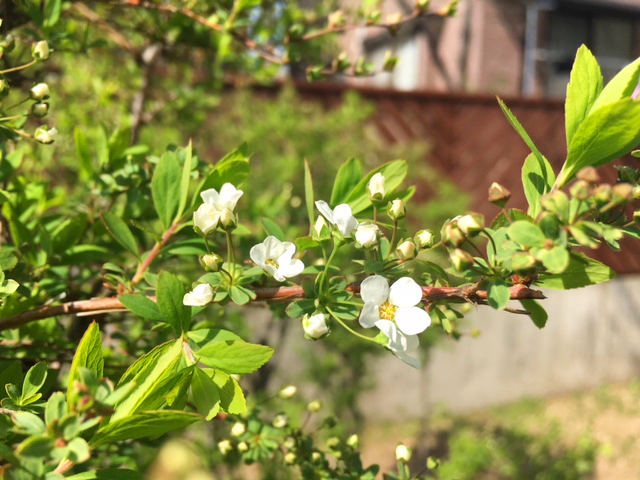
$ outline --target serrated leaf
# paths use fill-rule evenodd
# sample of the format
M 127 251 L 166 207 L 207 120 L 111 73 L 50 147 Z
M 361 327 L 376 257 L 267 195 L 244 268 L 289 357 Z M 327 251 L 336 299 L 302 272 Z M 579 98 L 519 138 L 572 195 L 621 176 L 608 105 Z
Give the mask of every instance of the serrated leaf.
M 118 297 L 119 301 L 132 312 L 140 317 L 160 322 L 164 322 L 165 318 L 160 311 L 158 306 L 154 301 L 147 297 L 139 294 L 133 295 L 122 295 Z
M 107 230 L 117 242 L 127 250 L 139 258 L 139 249 L 137 241 L 126 222 L 111 212 L 103 212 L 102 218 Z
M 530 317 L 533 322 L 538 328 L 542 328 L 545 326 L 548 319 L 548 315 L 544 308 L 535 300 L 520 300 L 520 302 L 525 310 L 526 310 L 530 313 Z
M 257 370 L 267 362 L 272 357 L 274 350 L 270 347 L 243 342 L 233 341 L 225 341 L 219 342 L 211 343 L 195 352 L 199 359 L 202 363 L 211 367 L 220 369 L 228 373 L 235 374 L 242 374 L 251 373 Z
M 359 161 L 355 158 L 351 158 L 342 164 L 338 170 L 333 186 L 330 203 L 332 205 L 344 204 L 353 190 L 358 184 L 362 178 L 362 167 Z
M 153 200 L 156 210 L 164 228 L 168 229 L 171 225 L 178 212 L 181 196 L 182 168 L 175 152 L 165 152 L 160 159 L 155 169 L 151 183 L 151 188 Z
M 622 99 L 630 97 L 634 92 L 637 87 L 640 76 L 640 57 L 624 68 L 609 81 L 593 104 L 592 109 L 594 112 L 598 109 L 604 106 Z
M 158 410 L 134 414 L 116 420 L 112 420 L 109 424 L 100 429 L 90 441 L 90 446 L 94 449 L 106 444 L 122 441 L 146 437 L 157 437 L 170 431 L 181 429 L 203 418 L 198 415 L 193 413 L 180 411 L 164 410 Z
M 81 381 L 80 368 L 86 368 L 92 371 L 97 379 L 101 379 L 103 375 L 104 361 L 102 347 L 102 337 L 98 323 L 93 321 L 89 326 L 84 334 L 76 351 L 71 367 L 68 380 L 67 403 L 70 405 L 75 405 L 77 390 L 76 382 Z
M 217 386 L 209 376 L 200 369 L 196 368 L 191 385 L 194 403 L 198 412 L 208 421 L 214 418 L 218 413 L 220 409 L 220 395 Z
M 539 214 L 541 209 L 540 200 L 541 196 L 550 191 L 555 180 L 555 175 L 551 166 L 544 156 L 542 162 L 532 153 L 526 157 L 522 170 L 522 181 L 525 194 L 529 206 L 527 214 L 534 218 Z M 545 169 L 543 172 L 541 168 Z
M 561 290 L 577 288 L 606 282 L 612 279 L 616 276 L 615 272 L 607 266 L 581 253 L 573 252 L 570 255 L 570 260 L 569 265 L 563 273 L 556 275 L 541 275 L 535 285 L 546 288 Z
M 215 343 L 225 341 L 244 341 L 243 339 L 233 332 L 227 330 L 216 328 L 212 328 L 208 329 L 198 329 L 187 332 L 187 336 L 200 348 L 201 348 L 211 343 Z
M 187 292 L 186 288 L 176 276 L 166 271 L 162 271 L 159 275 L 157 288 L 156 292 L 157 304 L 166 322 L 170 324 L 178 335 L 188 331 L 191 318 L 191 312 L 189 307 L 183 304 L 183 300 L 184 296 Z
M 204 373 L 210 374 L 213 381 L 215 382 L 219 389 L 221 405 L 222 410 L 227 413 L 237 415 L 245 413 L 247 410 L 246 400 L 242 389 L 237 381 L 229 375 L 219 370 L 208 370 Z
M 513 223 L 508 227 L 507 232 L 510 239 L 519 244 L 526 247 L 531 247 L 542 246 L 545 240 L 544 234 L 538 225 L 524 220 L 520 220 Z
M 16 449 L 16 454 L 22 457 L 31 457 L 43 460 L 47 459 L 54 447 L 54 440 L 48 436 L 44 435 L 32 435 L 19 444 Z

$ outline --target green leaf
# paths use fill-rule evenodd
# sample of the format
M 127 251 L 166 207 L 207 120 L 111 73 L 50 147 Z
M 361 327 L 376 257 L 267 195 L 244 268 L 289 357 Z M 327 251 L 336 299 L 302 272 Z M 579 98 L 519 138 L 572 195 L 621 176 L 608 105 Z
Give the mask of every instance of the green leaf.
M 218 386 L 222 410 L 228 413 L 237 415 L 245 413 L 247 410 L 246 400 L 243 392 L 238 382 L 229 375 L 219 370 L 207 370 L 204 372 L 208 375 L 210 374 L 213 380 L 216 384 Z
M 285 239 L 285 235 L 281 227 L 277 223 L 270 219 L 266 217 L 262 217 L 261 220 L 263 226 L 267 234 L 268 235 L 273 236 L 282 241 L 286 240 Z
M 12 269 L 16 266 L 18 262 L 18 258 L 10 252 L 6 251 L 0 251 L 0 270 L 4 271 L 8 271 Z
M 249 172 L 250 164 L 249 162 L 250 158 L 247 145 L 248 144 L 244 143 L 229 153 L 217 163 L 212 171 L 204 180 L 201 186 L 198 190 L 198 194 L 204 190 L 214 188 L 219 191 L 222 186 L 226 183 L 230 183 L 238 187 L 247 176 Z
M 582 123 L 576 132 L 570 145 L 567 159 L 556 181 L 556 186 L 561 187 L 567 184 L 577 173 L 581 169 L 588 166 L 598 167 L 629 152 L 640 143 L 640 102 L 627 98 L 606 105 L 593 111 Z
M 85 332 L 75 353 L 69 374 L 68 382 L 67 401 L 68 405 L 75 405 L 77 390 L 76 382 L 81 381 L 80 368 L 86 368 L 92 371 L 97 379 L 101 379 L 103 375 L 104 362 L 102 348 L 102 337 L 98 323 L 93 321 Z
M 14 384 L 14 386 L 18 384 L 23 380 L 21 364 L 19 361 L 0 362 L 0 399 L 7 397 L 6 386 L 8 384 Z M 17 398 L 19 398 L 21 394 L 17 393 Z
M 115 479 L 122 480 L 143 480 L 146 478 L 144 474 L 131 470 L 125 469 L 117 469 L 96 470 L 77 474 L 70 476 L 65 476 L 66 480 L 111 480 Z
M 532 153 L 526 157 L 522 170 L 522 181 L 525 194 L 529 206 L 527 214 L 533 217 L 537 217 L 541 210 L 540 197 L 551 190 L 555 177 L 552 167 L 544 156 L 542 162 Z M 543 172 L 541 168 L 545 169 Z
M 567 145 L 570 145 L 575 133 L 581 124 L 588 115 L 603 87 L 603 78 L 600 67 L 597 61 L 589 49 L 584 44 L 578 49 L 571 73 L 570 81 L 567 88 L 567 95 L 565 105 L 565 117 Z
M 47 459 L 54 447 L 54 440 L 50 437 L 46 435 L 32 435 L 19 444 L 16 449 L 16 454 L 22 457 L 28 457 L 39 458 L 43 460 Z
M 566 270 L 569 265 L 570 259 L 569 253 L 565 247 L 559 246 L 555 246 L 549 250 L 543 249 L 535 256 L 542 261 L 545 268 L 552 274 L 560 274 Z
M 230 288 L 229 293 L 232 301 L 238 305 L 244 305 L 255 299 L 256 295 L 253 291 L 241 286 L 235 285 Z
M 137 241 L 133 235 L 126 222 L 111 212 L 104 212 L 101 216 L 104 223 L 107 229 L 114 239 L 127 250 L 139 258 L 139 249 Z
M 45 29 L 51 28 L 57 24 L 59 20 L 61 15 L 62 5 L 62 0 L 46 0 L 45 4 L 44 19 L 44 25 Z
M 54 231 L 52 234 L 52 246 L 53 252 L 60 254 L 64 252 L 77 243 L 82 237 L 88 224 L 88 220 L 86 215 L 78 215 L 78 216 L 65 219 Z
M 503 310 L 507 305 L 510 299 L 510 291 L 509 287 L 505 284 L 503 280 L 497 280 L 488 285 L 488 302 L 491 307 L 498 310 Z
M 81 177 L 84 182 L 88 180 L 94 175 L 94 168 L 90 149 L 83 130 L 78 127 L 76 127 L 74 131 L 74 136 L 76 152 L 79 162 L 79 168 Z
M 535 300 L 520 300 L 520 302 L 525 310 L 526 310 L 530 313 L 530 317 L 533 322 L 538 328 L 542 328 L 545 326 L 548 319 L 548 315 L 544 308 Z
M 91 454 L 90 448 L 88 444 L 84 439 L 80 437 L 73 438 L 68 444 L 66 448 L 68 452 L 67 458 L 75 464 L 82 463 L 86 461 L 90 458 Z
M 204 364 L 224 371 L 233 374 L 242 374 L 251 373 L 257 370 L 271 358 L 274 352 L 272 348 L 265 346 L 236 341 L 225 341 L 212 343 L 196 351 L 200 361 Z
M 333 186 L 330 203 L 332 205 L 338 205 L 346 202 L 351 193 L 361 180 L 362 176 L 362 167 L 359 161 L 355 158 L 351 158 L 342 164 L 338 170 Z
M 90 446 L 94 449 L 106 444 L 122 441 L 146 437 L 157 437 L 170 431 L 182 429 L 195 422 L 202 419 L 199 415 L 192 413 L 180 411 L 164 410 L 157 410 L 129 415 L 111 422 L 99 430 L 90 442 Z
M 178 212 L 179 206 L 181 199 L 182 168 L 175 152 L 165 152 L 160 159 L 155 169 L 151 183 L 151 188 L 153 200 L 156 210 L 164 228 L 168 229 L 171 225 Z
M 189 331 L 187 334 L 188 338 L 190 339 L 200 348 L 211 343 L 215 343 L 229 340 L 234 341 L 244 341 L 241 337 L 230 331 L 217 328 L 211 328 L 209 329 L 200 329 Z
M 314 192 L 313 185 L 313 179 L 309 163 L 307 159 L 305 159 L 304 164 L 304 175 L 305 197 L 305 201 L 310 229 L 312 229 L 314 225 L 315 217 Z
M 49 398 L 46 404 L 45 411 L 45 424 L 50 425 L 54 420 L 58 420 L 67 415 L 68 411 L 66 400 L 64 393 L 59 391 L 53 393 Z
M 555 178 L 552 176 L 548 176 L 548 172 L 553 172 L 553 170 L 544 156 L 540 152 L 531 138 L 512 112 L 508 108 L 504 102 L 498 97 L 497 98 L 498 102 L 508 120 L 527 145 L 531 150 L 539 164 L 537 171 L 543 175 L 543 180 L 545 185 L 549 186 L 546 191 L 549 191 L 554 182 Z
M 127 369 L 119 381 L 117 386 L 121 386 L 128 382 L 132 381 L 138 374 L 144 370 L 151 368 L 153 364 L 157 363 L 158 358 L 163 355 L 175 344 L 176 340 L 170 340 L 153 348 L 153 349 L 140 357 Z
M 515 242 L 523 246 L 528 247 L 542 246 L 544 242 L 545 238 L 543 233 L 539 226 L 525 220 L 520 220 L 511 224 L 507 231 L 509 237 Z
M 46 362 L 39 362 L 32 367 L 31 367 L 27 373 L 23 382 L 22 393 L 21 397 L 23 401 L 37 394 L 44 384 L 46 380 L 48 371 Z M 39 394 L 37 398 L 41 396 Z
M 185 287 L 176 276 L 167 271 L 163 271 L 159 274 L 156 294 L 157 302 L 160 311 L 164 317 L 164 321 L 170 324 L 179 335 L 188 330 L 191 319 L 191 312 L 190 307 L 183 305 L 183 298 L 187 291 Z
M 139 294 L 133 295 L 122 295 L 118 297 L 120 302 L 133 313 L 143 318 L 161 322 L 166 321 L 158 306 L 154 301 L 147 297 Z
M 602 283 L 609 281 L 615 277 L 615 272 L 607 266 L 581 253 L 573 252 L 570 255 L 570 260 L 569 265 L 563 273 L 555 275 L 540 275 L 536 285 L 546 288 L 561 290 L 577 288 Z
M 220 395 L 217 386 L 209 376 L 200 369 L 196 368 L 193 379 L 191 384 L 194 403 L 198 412 L 208 421 L 214 418 L 218 413 L 220 409 Z
M 38 435 L 44 433 L 46 429 L 44 422 L 36 415 L 30 412 L 24 411 L 19 411 L 12 414 L 12 419 L 16 427 L 16 430 L 27 435 Z
M 178 209 L 174 221 L 177 222 L 181 217 L 185 210 L 187 203 L 189 192 L 193 159 L 193 149 L 191 139 L 185 150 L 184 148 L 185 153 L 183 166 L 182 167 L 182 172 L 179 187 L 179 200 Z
M 357 184 L 348 197 L 346 202 L 351 206 L 354 216 L 372 206 L 367 187 L 372 176 L 379 172 L 385 177 L 385 185 L 388 192 L 392 192 L 402 184 L 406 176 L 408 167 L 406 160 L 395 160 L 384 165 L 372 171 Z
M 592 107 L 592 113 L 604 106 L 615 102 L 622 99 L 630 97 L 637 87 L 640 76 L 640 57 L 624 68 L 609 81 L 600 94 Z
M 288 316 L 294 319 L 299 319 L 305 314 L 312 314 L 316 310 L 315 301 L 311 299 L 305 299 L 290 303 L 286 309 L 286 312 Z

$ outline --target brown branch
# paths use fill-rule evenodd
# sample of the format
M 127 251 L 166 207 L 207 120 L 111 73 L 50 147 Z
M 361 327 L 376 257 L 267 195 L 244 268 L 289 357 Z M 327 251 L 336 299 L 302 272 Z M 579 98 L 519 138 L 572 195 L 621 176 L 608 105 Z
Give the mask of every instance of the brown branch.
M 74 9 L 83 17 L 90 22 L 94 23 L 99 28 L 105 31 L 114 43 L 124 50 L 135 53 L 137 51 L 135 45 L 119 31 L 110 24 L 97 13 L 93 10 L 79 1 L 77 1 L 72 4 Z
M 47 306 L 31 311 L 19 314 L 0 321 L 0 331 L 19 327 L 31 322 L 64 314 L 86 314 L 98 312 L 103 313 L 127 310 L 117 297 L 110 297 L 72 302 L 56 306 Z M 477 290 L 473 287 L 433 287 L 423 286 L 423 300 L 428 301 L 457 298 L 474 303 L 480 304 L 489 297 L 487 291 Z M 304 289 L 300 286 L 292 286 L 288 287 L 255 288 L 256 297 L 255 301 L 284 301 L 305 298 Z M 546 298 L 541 291 L 531 289 L 523 285 L 510 286 L 510 299 L 542 299 Z M 351 284 L 346 289 L 353 293 L 360 293 L 360 284 Z M 155 301 L 154 296 L 149 298 Z
M 149 253 L 144 262 L 140 264 L 131 282 L 132 285 L 137 285 L 144 277 L 145 273 L 159 254 L 161 250 L 176 232 L 176 231 L 180 225 L 177 223 L 173 223 L 162 237 L 161 240 L 157 242 Z

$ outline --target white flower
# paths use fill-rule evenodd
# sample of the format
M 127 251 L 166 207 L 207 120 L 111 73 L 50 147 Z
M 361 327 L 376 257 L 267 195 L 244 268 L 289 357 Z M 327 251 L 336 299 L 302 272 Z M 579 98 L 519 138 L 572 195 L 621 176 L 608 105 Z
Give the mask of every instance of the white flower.
M 236 222 L 232 213 L 239 199 L 243 195 L 243 191 L 238 189 L 230 183 L 226 183 L 222 187 L 219 193 L 216 189 L 209 189 L 201 192 L 201 197 L 204 203 L 194 212 L 194 223 L 205 235 L 217 227 L 220 222 L 224 219 L 227 227 Z
M 377 225 L 373 224 L 362 224 L 357 227 L 354 235 L 355 239 L 357 245 L 361 246 L 366 249 L 370 248 L 377 243 L 378 235 L 380 231 Z
M 184 295 L 183 300 L 183 304 L 187 306 L 204 306 L 210 303 L 213 299 L 214 292 L 212 287 L 209 283 L 205 283 L 199 285 L 192 291 Z
M 228 453 L 233 450 L 233 446 L 231 442 L 228 440 L 223 440 L 217 443 L 217 445 L 220 452 L 224 455 Z
M 368 189 L 370 196 L 371 200 L 382 200 L 386 194 L 385 185 L 385 177 L 379 172 L 372 176 L 368 184 Z
M 345 237 L 350 236 L 353 231 L 358 227 L 358 221 L 353 215 L 351 208 L 348 204 L 341 204 L 337 206 L 332 210 L 326 202 L 320 200 L 315 202 L 316 206 L 323 216 L 332 224 L 336 226 L 341 234 Z
M 49 96 L 50 90 L 49 92 L 49 87 L 47 83 L 38 83 L 30 89 L 30 95 L 32 99 L 37 100 L 41 100 Z
M 39 142 L 45 144 L 49 144 L 53 143 L 58 132 L 56 128 L 50 128 L 46 126 L 41 126 L 36 129 L 34 134 L 34 138 Z
M 32 54 L 35 59 L 42 61 L 48 59 L 50 52 L 49 47 L 47 41 L 39 41 L 32 46 Z
M 317 313 L 310 316 L 307 314 L 304 315 L 302 321 L 303 330 L 307 336 L 313 339 L 318 339 L 320 338 L 329 332 L 329 328 L 327 324 L 327 318 L 326 314 L 322 313 Z
M 296 246 L 290 242 L 282 242 L 273 236 L 268 236 L 263 243 L 253 246 L 250 251 L 250 257 L 254 263 L 271 275 L 277 280 L 281 282 L 288 278 L 299 275 L 304 269 L 303 261 L 292 258 L 296 251 Z
M 288 419 L 287 415 L 283 414 L 279 414 L 277 415 L 276 415 L 272 423 L 272 425 L 276 428 L 282 428 L 286 427 L 288 423 Z
M 365 328 L 378 327 L 389 339 L 387 346 L 393 353 L 406 363 L 418 369 L 420 362 L 409 355 L 417 349 L 419 342 L 416 336 L 430 326 L 431 319 L 428 313 L 417 306 L 422 298 L 422 289 L 414 280 L 408 277 L 399 278 L 390 288 L 388 282 L 383 276 L 373 275 L 364 280 L 361 285 L 361 297 L 365 304 L 360 315 L 359 322 Z

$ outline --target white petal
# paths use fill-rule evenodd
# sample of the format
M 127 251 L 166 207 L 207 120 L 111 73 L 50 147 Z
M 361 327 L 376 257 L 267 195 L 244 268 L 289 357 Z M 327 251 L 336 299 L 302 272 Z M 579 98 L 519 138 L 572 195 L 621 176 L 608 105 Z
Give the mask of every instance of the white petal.
M 281 241 L 274 236 L 268 236 L 264 241 L 266 259 L 276 260 L 277 258 L 281 256 L 285 249 L 283 246 Z
M 235 186 L 229 183 L 225 183 L 222 187 L 220 193 L 220 197 L 219 201 L 223 206 L 232 210 L 234 209 L 239 199 L 243 194 L 243 190 L 238 190 Z
M 333 212 L 329 205 L 324 201 L 320 200 L 319 200 L 314 203 L 322 215 L 332 224 L 334 224 L 334 217 Z
M 343 236 L 347 236 L 351 234 L 358 226 L 358 222 L 353 215 L 351 208 L 348 204 L 343 204 L 336 206 L 333 212 L 334 221 L 340 232 Z
M 282 252 L 277 258 L 278 264 L 290 262 L 293 256 L 296 252 L 297 248 L 294 243 L 288 242 L 282 242 L 281 246 Z
M 216 228 L 219 222 L 220 214 L 211 204 L 203 203 L 199 207 L 194 213 L 193 219 L 194 225 L 200 229 L 205 235 L 211 230 Z
M 390 303 L 399 307 L 412 307 L 416 305 L 421 301 L 423 293 L 421 288 L 411 277 L 403 277 L 398 280 L 390 287 L 389 298 Z
M 293 259 L 295 260 L 291 260 L 291 263 L 285 264 L 280 264 L 278 271 L 281 275 L 287 278 L 295 277 L 301 273 L 304 269 L 304 265 L 302 261 L 298 259 Z
M 280 274 L 280 272 L 274 266 L 270 265 L 261 265 L 261 266 L 266 272 L 272 276 L 278 281 L 282 282 L 286 280 L 286 278 Z
M 388 281 L 384 277 L 377 275 L 368 276 L 361 284 L 360 291 L 361 298 L 365 303 L 372 302 L 381 305 L 386 302 L 389 296 L 389 286 Z
M 431 322 L 431 319 L 428 313 L 424 310 L 418 307 L 401 307 L 396 311 L 394 320 L 397 324 L 399 329 L 406 335 L 415 335 L 420 333 L 430 326 Z
M 212 205 L 216 203 L 218 203 L 220 197 L 217 191 L 217 190 L 212 188 L 204 191 L 200 194 L 203 201 L 205 203 Z
M 396 325 L 392 321 L 386 320 L 380 320 L 375 323 L 376 327 L 389 338 L 389 342 L 394 344 L 398 342 L 399 334 Z
M 366 302 L 360 314 L 359 321 L 360 325 L 364 328 L 370 328 L 380 322 L 379 311 L 380 305 L 373 302 Z
M 260 243 L 252 247 L 250 251 L 250 257 L 253 262 L 260 266 L 264 268 L 264 265 L 267 259 L 266 253 L 266 248 L 264 243 Z
M 418 369 L 420 368 L 421 364 L 420 360 L 416 358 L 414 358 L 403 352 L 394 352 L 394 356 L 395 355 L 405 363 L 408 365 Z

